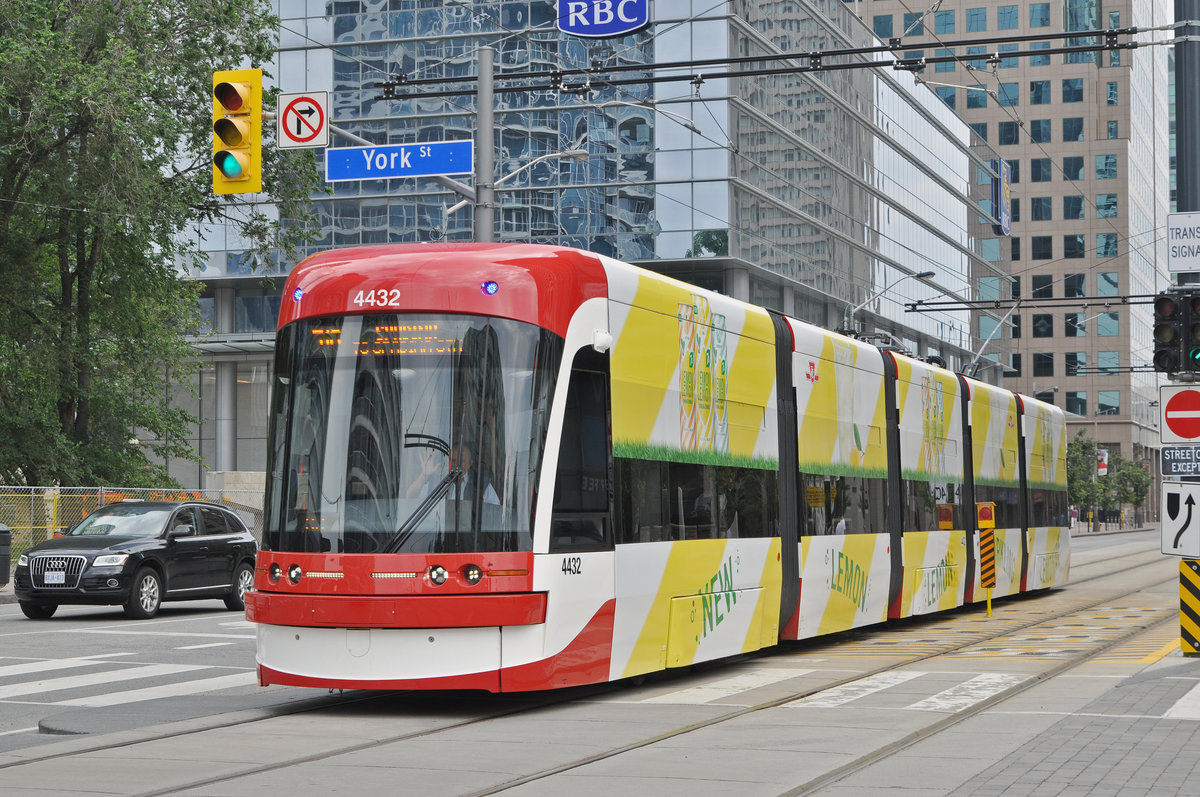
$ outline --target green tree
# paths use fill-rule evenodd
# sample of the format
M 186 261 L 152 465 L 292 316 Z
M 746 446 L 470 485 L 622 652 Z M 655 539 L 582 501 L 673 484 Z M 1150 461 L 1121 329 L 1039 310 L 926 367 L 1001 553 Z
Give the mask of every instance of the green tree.
M 1068 447 L 1067 463 L 1068 475 L 1068 499 L 1071 504 L 1080 507 L 1083 513 L 1093 508 L 1116 510 L 1128 504 L 1139 509 L 1147 498 L 1151 480 L 1151 474 L 1141 458 L 1143 451 L 1140 445 L 1134 450 L 1134 459 L 1127 459 L 1114 452 L 1110 452 L 1108 463 L 1108 473 L 1104 476 L 1097 476 L 1098 444 L 1088 436 L 1086 430 L 1081 429 Z
M 239 198 L 230 203 L 211 195 L 211 73 L 216 69 L 258 66 L 272 58 L 278 23 L 265 0 L 180 0 L 170 3 L 75 0 L 11 0 L 0 12 L 0 282 L 0 483 L 141 485 L 166 483 L 165 469 L 151 465 L 134 435 L 146 439 L 156 457 L 196 457 L 184 440 L 193 419 L 173 404 L 168 385 L 189 382 L 197 367 L 185 337 L 198 331 L 198 285 L 179 279 L 177 265 L 195 259 L 187 233 L 197 223 L 211 223 L 247 240 L 260 253 L 290 245 L 289 234 Z M 301 218 L 317 179 L 311 154 L 282 155 L 265 145 L 264 194 L 279 201 L 282 218 Z
M 708 254 L 722 256 L 728 255 L 728 230 L 704 230 L 695 233 L 693 237 L 693 246 L 685 252 L 685 257 L 701 257 Z
M 1068 502 L 1085 510 L 1099 505 L 1099 498 L 1101 490 L 1096 474 L 1097 458 L 1097 443 L 1087 435 L 1086 430 L 1080 430 L 1068 445 L 1067 460 Z

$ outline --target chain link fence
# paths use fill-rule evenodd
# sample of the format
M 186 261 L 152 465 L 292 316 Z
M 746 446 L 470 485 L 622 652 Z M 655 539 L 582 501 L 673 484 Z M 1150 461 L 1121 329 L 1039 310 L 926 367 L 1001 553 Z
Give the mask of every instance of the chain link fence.
M 0 526 L 7 526 L 11 533 L 11 562 L 13 567 L 20 554 L 32 546 L 65 531 L 102 505 L 127 500 L 162 501 L 202 500 L 222 504 L 236 512 L 252 531 L 256 539 L 261 541 L 263 492 L 255 490 L 177 490 L 99 487 L 87 488 L 25 487 L 0 486 Z

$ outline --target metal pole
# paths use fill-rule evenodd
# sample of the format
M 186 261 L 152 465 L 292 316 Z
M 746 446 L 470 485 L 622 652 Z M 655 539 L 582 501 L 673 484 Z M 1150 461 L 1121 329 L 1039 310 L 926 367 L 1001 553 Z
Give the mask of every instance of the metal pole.
M 1176 30 L 1176 37 L 1180 39 L 1175 46 L 1177 211 L 1181 212 L 1200 211 L 1200 84 L 1195 77 L 1200 74 L 1200 25 L 1189 25 Z M 1175 0 L 1175 18 L 1178 22 L 1200 20 L 1200 0 Z
M 495 240 L 494 196 L 494 121 L 493 75 L 494 48 L 482 47 L 478 50 L 477 119 L 475 158 L 475 184 L 476 200 L 474 224 L 475 242 L 491 242 Z

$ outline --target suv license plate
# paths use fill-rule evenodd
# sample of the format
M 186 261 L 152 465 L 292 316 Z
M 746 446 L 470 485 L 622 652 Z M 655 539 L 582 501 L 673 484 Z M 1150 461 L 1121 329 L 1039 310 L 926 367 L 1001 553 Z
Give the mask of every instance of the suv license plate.
M 61 571 L 48 571 L 44 573 L 44 583 L 49 584 L 65 584 L 65 572 Z

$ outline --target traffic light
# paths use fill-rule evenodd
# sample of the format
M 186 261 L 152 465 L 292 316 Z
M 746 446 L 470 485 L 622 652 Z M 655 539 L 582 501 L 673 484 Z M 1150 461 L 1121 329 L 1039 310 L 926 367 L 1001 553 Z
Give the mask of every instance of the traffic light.
M 1200 293 L 1182 296 L 1184 323 L 1183 328 L 1184 334 L 1183 353 L 1184 362 L 1181 370 L 1195 372 L 1200 370 Z
M 1169 292 L 1160 294 L 1154 300 L 1154 319 L 1153 338 L 1154 342 L 1153 365 L 1156 372 L 1172 373 L 1180 371 L 1184 331 L 1184 314 L 1181 295 Z
M 262 126 L 262 71 L 258 69 L 217 71 L 213 75 L 213 189 L 215 194 L 256 193 L 262 191 L 261 158 Z

